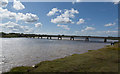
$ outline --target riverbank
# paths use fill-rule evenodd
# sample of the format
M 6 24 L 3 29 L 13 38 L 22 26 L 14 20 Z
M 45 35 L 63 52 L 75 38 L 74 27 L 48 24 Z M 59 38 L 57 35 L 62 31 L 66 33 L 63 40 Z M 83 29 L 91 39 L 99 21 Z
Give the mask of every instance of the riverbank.
M 120 48 L 118 48 L 118 44 L 113 45 L 115 46 L 110 46 L 110 45 L 105 47 L 105 48 L 100 49 L 96 50 L 90 50 L 86 53 L 80 54 L 73 54 L 72 56 L 68 56 L 64 58 L 58 59 L 51 61 L 45 61 L 41 62 L 38 64 L 37 64 L 33 67 L 17 67 L 10 70 L 10 72 L 118 72 L 118 64 L 120 64 L 120 58 L 119 58 L 120 56 L 118 55 L 118 51 L 120 51 Z

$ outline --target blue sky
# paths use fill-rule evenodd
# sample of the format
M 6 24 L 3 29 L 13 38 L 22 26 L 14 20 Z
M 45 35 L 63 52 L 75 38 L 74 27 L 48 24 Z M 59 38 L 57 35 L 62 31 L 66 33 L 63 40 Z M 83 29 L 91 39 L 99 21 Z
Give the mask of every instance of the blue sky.
M 11 13 L 17 13 L 15 14 L 21 13 L 25 15 L 27 13 L 37 15 L 32 18 L 35 18 L 35 21 L 31 20 L 33 22 L 25 22 L 29 19 L 28 18 L 24 20 L 19 18 L 17 22 L 15 17 L 15 20 L 13 17 L 12 19 L 8 18 L 3 18 L 1 24 L 4 25 L 2 31 L 7 32 L 18 32 L 28 33 L 47 34 L 56 34 L 75 35 L 82 35 L 107 36 L 117 36 L 118 34 L 118 5 L 111 2 L 79 2 L 74 4 L 71 2 L 22 2 L 22 6 L 23 5 L 25 6 L 21 9 L 17 8 L 12 5 L 14 5 L 13 2 L 10 2 L 6 7 L 2 7 L 2 10 L 5 9 Z M 19 28 L 14 26 L 14 29 L 13 26 L 14 25 L 10 25 L 6 22 L 19 25 L 20 29 Z M 51 15 L 47 15 L 50 11 L 55 13 Z M 65 14 L 66 11 L 71 14 Z M 59 15 L 60 16 L 62 16 L 62 19 L 60 19 Z M 64 13 L 66 17 L 63 17 Z M 25 28 L 26 29 L 21 29 L 21 28 Z M 73 15 L 73 17 L 71 16 L 69 15 Z M 54 11 L 51 10 L 54 9 Z M 53 21 L 50 20 L 54 19 L 53 20 Z M 17 14 L 16 16 L 18 17 Z M 59 18 L 57 18 L 58 16 Z M 80 18 L 80 22 L 79 20 Z M 7 28 L 6 26 L 7 24 Z M 12 26 L 12 28 L 10 27 Z M 35 25 L 36 24 L 38 25 Z M 26 26 L 28 27 L 25 27 Z M 18 29 L 20 30 L 17 30 Z

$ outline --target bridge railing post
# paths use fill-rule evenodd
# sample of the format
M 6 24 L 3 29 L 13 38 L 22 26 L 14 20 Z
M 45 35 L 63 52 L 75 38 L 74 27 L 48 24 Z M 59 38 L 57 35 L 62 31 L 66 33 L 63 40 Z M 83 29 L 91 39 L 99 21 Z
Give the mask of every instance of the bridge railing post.
M 107 39 L 105 37 L 104 42 L 107 42 Z
M 70 40 L 74 40 L 74 37 L 70 37 Z
M 90 38 L 86 37 L 85 41 L 89 41 L 89 39 Z

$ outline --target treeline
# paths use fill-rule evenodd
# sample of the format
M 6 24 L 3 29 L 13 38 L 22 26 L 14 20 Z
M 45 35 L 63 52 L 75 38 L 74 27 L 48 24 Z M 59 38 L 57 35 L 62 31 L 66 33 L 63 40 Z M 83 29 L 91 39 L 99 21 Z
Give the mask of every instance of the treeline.
M 0 32 L 0 37 L 4 38 L 8 38 L 17 37 L 27 37 L 36 36 L 36 34 L 30 34 L 18 33 L 8 33 Z

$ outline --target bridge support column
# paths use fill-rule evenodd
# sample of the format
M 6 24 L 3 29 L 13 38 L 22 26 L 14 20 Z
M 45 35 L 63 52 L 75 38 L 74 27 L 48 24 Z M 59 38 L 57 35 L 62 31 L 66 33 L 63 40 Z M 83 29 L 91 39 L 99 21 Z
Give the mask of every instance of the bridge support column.
M 52 39 L 52 37 L 49 38 Z
M 41 38 L 42 40 L 42 35 Z
M 48 39 L 49 39 L 48 35 L 47 38 Z
M 51 39 L 53 38 L 48 36 L 47 39 Z
M 39 37 L 38 38 L 39 40 Z
M 89 40 L 88 36 L 85 40 L 85 41 L 89 41 Z
M 74 40 L 74 37 L 70 37 L 70 40 Z
M 61 39 L 62 41 L 62 36 Z
M 58 37 L 58 41 L 59 39 L 62 40 L 62 37 Z
M 104 42 L 107 42 L 107 39 L 105 37 Z

